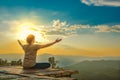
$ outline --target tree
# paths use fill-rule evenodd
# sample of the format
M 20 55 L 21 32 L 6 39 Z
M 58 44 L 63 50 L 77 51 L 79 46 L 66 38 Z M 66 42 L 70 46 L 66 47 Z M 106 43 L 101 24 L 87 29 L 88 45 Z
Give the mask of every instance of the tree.
M 56 62 L 54 57 L 49 57 L 48 60 L 51 65 L 52 68 L 56 68 L 57 60 Z

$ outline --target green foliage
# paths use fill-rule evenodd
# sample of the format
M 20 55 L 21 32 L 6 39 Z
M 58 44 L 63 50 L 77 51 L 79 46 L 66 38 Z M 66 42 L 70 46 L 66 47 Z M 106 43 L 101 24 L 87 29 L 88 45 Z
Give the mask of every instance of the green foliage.
M 8 60 L 4 59 L 6 60 L 4 60 L 0 58 L 0 66 L 13 66 L 18 65 L 22 65 L 22 60 L 20 58 L 18 61 L 14 61 L 8 62 Z
M 5 59 L 6 60 L 0 59 L 0 66 L 3 65 L 4 66 L 8 65 L 8 61 Z
M 22 65 L 22 60 L 20 59 L 17 61 L 11 61 L 11 65 L 13 66 L 14 65 Z
M 49 57 L 48 60 L 51 65 L 52 68 L 56 68 L 57 62 L 54 57 Z

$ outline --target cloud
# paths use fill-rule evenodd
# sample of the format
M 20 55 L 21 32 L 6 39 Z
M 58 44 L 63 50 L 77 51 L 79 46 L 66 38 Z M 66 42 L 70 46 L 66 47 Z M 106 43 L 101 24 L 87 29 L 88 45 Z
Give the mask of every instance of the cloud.
M 112 26 L 111 29 L 112 32 L 120 32 L 120 25 L 114 25 L 116 26 Z
M 111 28 L 107 25 L 100 25 L 93 27 L 94 28 L 96 32 L 110 32 L 111 30 Z
M 26 13 L 23 12 L 26 11 L 21 9 L 20 11 L 19 11 L 15 9 L 12 9 L 11 13 L 8 9 L 4 8 L 0 8 L 0 25 L 1 23 L 0 28 L 0 36 L 2 36 L 7 36 L 8 38 L 8 36 L 12 37 L 16 36 L 17 30 L 18 32 L 20 28 L 19 25 L 20 25 L 27 22 L 33 22 L 35 24 L 32 29 L 32 30 L 36 31 L 35 30 L 42 32 L 44 36 L 44 32 L 47 35 L 54 35 L 69 36 L 78 35 L 82 33 L 83 34 L 90 33 L 99 32 L 103 33 L 102 32 L 106 33 L 104 32 L 116 32 L 116 33 L 120 32 L 120 25 L 115 25 L 111 26 L 107 25 L 102 25 L 92 26 L 88 24 L 85 25 L 81 24 L 70 24 L 66 21 L 61 21 L 60 19 L 54 20 L 53 19 L 51 24 L 43 25 L 47 23 L 45 22 L 42 23 L 41 20 L 42 20 L 40 15 L 36 13 L 39 11 L 35 12 L 37 11 L 31 11 L 27 13 L 27 16 Z M 57 15 L 59 12 L 48 11 L 40 10 L 40 12 L 47 13 L 45 12 L 54 13 L 52 14 Z M 91 3 L 95 1 L 93 0 L 80 0 L 84 2 L 89 2 L 85 4 L 93 4 Z M 17 12 L 16 13 L 16 14 L 13 13 Z M 42 26 L 44 27 L 41 27 Z
M 81 0 L 81 2 L 85 4 L 91 6 L 89 5 L 100 6 L 116 6 L 114 7 L 120 6 L 120 0 Z
M 74 24 L 76 25 L 72 25 L 68 28 L 71 30 L 82 29 L 87 29 L 91 27 L 88 25 L 84 25 L 80 24 L 78 25 Z
M 56 35 L 67 36 L 78 35 L 82 33 L 83 34 L 87 33 L 85 32 L 90 33 L 96 33 L 97 32 L 102 33 L 113 32 L 117 33 L 120 32 L 120 25 L 112 25 L 114 26 L 106 25 L 97 25 L 93 26 L 89 25 L 75 24 L 70 25 L 65 21 L 61 22 L 60 20 L 53 20 L 52 23 L 52 25 L 51 25 L 45 29 L 42 30 L 46 30 L 45 31 L 47 35 Z
M 53 27 L 57 28 L 61 28 L 62 27 L 67 26 L 65 20 L 64 22 L 60 22 L 60 20 L 53 20 Z
M 41 26 L 39 23 L 35 23 L 35 25 L 33 25 L 33 28 L 30 28 L 35 31 L 40 31 L 40 33 L 44 35 L 41 36 L 50 35 L 48 36 L 57 35 L 64 37 L 67 37 L 77 35 L 89 33 L 107 33 L 105 32 L 109 33 L 107 32 L 111 33 L 109 32 L 119 33 L 120 31 L 120 25 L 112 25 L 114 26 L 106 25 L 97 25 L 93 26 L 89 25 L 75 24 L 71 24 L 71 25 L 66 22 L 68 21 L 61 21 L 58 19 L 59 20 L 54 20 L 53 19 L 52 24 L 46 25 Z M 0 30 L 0 37 L 1 35 L 4 39 L 5 35 L 7 37 L 14 37 L 18 34 L 15 33 L 19 32 L 19 29 L 21 29 L 19 25 L 21 25 L 23 21 L 19 20 L 10 20 L 12 21 L 6 20 L 1 20 L 0 23 L 1 23 Z M 25 27 L 24 25 L 23 27 Z M 3 35 L 4 33 L 4 37 Z
M 61 21 L 60 19 L 54 20 L 53 19 L 52 24 L 43 25 L 45 26 L 43 27 L 40 26 L 47 23 L 45 22 L 40 22 L 45 19 L 42 19 L 41 15 L 37 14 L 40 12 L 42 13 L 40 14 L 44 14 L 51 13 L 48 15 L 54 14 L 52 15 L 56 15 L 60 14 L 61 16 L 61 13 L 57 12 L 41 10 L 39 11 L 38 10 L 32 11 L 26 13 L 26 10 L 22 9 L 21 8 L 19 12 L 19 9 L 9 9 L 9 10 L 5 8 L 0 8 L 0 25 L 1 23 L 0 28 L 0 36 L 1 36 L 3 40 L 9 37 L 9 38 L 14 37 L 18 34 L 15 34 L 18 32 L 20 28 L 19 29 L 19 25 L 20 25 L 28 20 L 28 22 L 35 22 L 35 26 L 33 26 L 32 30 L 42 30 L 39 32 L 43 32 L 43 37 L 45 32 L 45 35 L 58 35 L 67 37 L 81 34 L 82 32 L 82 34 L 91 33 L 99 32 L 103 33 L 107 32 L 111 33 L 109 32 L 116 32 L 116 33 L 120 32 L 120 25 L 115 25 L 111 26 L 107 25 L 102 25 L 92 26 L 88 24 L 84 25 L 80 24 L 70 24 L 66 22 L 68 21 Z M 95 0 L 80 0 L 84 2 L 83 3 L 87 2 L 88 6 L 90 2 L 90 5 L 94 3 L 92 2 L 95 2 Z M 101 2 L 101 0 L 98 1 Z
M 59 35 L 66 36 L 77 35 L 76 29 L 77 30 L 79 29 L 82 28 L 80 29 L 84 28 L 88 28 L 88 27 L 86 24 L 85 26 L 79 25 L 73 24 L 75 25 L 70 25 L 65 21 L 61 22 L 63 21 L 57 20 L 53 20 L 52 22 L 52 26 L 48 27 L 45 32 L 46 32 L 47 35 Z
M 111 26 L 105 25 L 99 25 L 97 26 L 91 27 L 95 29 L 95 32 L 120 32 L 120 25 L 115 25 Z
M 58 19 L 59 20 L 53 20 L 52 22 L 52 26 L 50 26 L 50 27 L 46 29 L 46 33 L 49 35 L 58 35 L 67 36 L 78 35 L 77 30 L 84 30 L 82 29 L 86 30 L 90 28 L 90 26 L 88 25 L 77 24 L 73 24 L 71 25 L 66 22 L 68 21 L 63 21 L 63 22 Z

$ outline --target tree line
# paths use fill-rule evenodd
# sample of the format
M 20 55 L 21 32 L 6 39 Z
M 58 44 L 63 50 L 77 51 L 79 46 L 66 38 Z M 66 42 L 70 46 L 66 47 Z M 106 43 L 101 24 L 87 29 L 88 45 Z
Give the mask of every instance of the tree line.
M 5 60 L 0 58 L 0 66 L 17 66 L 22 65 L 22 60 L 20 59 L 16 61 L 11 61 L 9 62 L 6 58 Z

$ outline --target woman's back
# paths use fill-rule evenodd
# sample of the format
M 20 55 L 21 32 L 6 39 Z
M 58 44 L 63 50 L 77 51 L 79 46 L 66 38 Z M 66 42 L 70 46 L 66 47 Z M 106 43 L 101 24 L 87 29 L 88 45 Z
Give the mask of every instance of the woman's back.
M 34 66 L 36 62 L 36 58 L 37 50 L 40 48 L 38 46 L 40 45 L 35 44 L 31 45 L 27 44 L 28 45 L 23 45 L 23 49 L 25 53 L 24 59 L 23 62 L 23 67 L 28 68 Z

